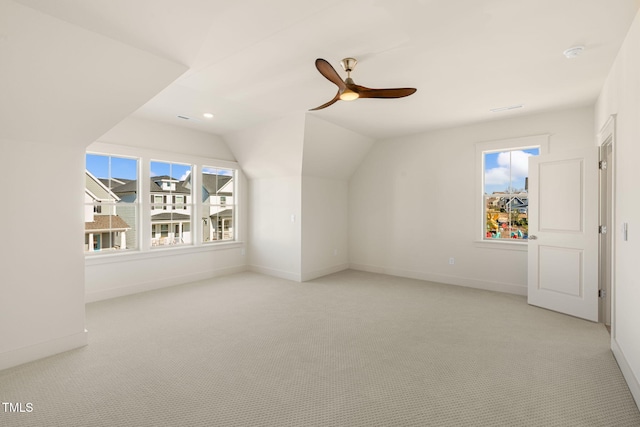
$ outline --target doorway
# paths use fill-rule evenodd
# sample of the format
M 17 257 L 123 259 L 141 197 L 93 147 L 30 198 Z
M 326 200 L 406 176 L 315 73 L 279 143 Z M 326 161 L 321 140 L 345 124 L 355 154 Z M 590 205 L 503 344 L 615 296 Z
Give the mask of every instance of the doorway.
M 599 284 L 600 294 L 599 321 L 604 324 L 609 332 L 611 332 L 612 318 L 613 274 L 613 237 L 615 233 L 615 228 L 613 214 L 613 197 L 614 193 L 613 180 L 613 171 L 614 167 L 613 156 L 613 132 L 603 133 L 604 139 L 601 144 L 600 151 L 600 193 L 599 200 L 600 210 L 599 214 L 600 218 L 599 265 Z

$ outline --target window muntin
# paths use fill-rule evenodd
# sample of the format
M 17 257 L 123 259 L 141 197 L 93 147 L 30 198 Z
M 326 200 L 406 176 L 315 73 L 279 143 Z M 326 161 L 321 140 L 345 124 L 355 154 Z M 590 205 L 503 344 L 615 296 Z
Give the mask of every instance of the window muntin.
M 87 153 L 85 159 L 85 226 L 84 247 L 85 252 L 126 250 L 138 248 L 138 207 L 137 203 L 138 187 L 138 160 L 133 158 Z
M 483 215 L 485 228 L 483 238 L 485 240 L 508 239 L 515 240 L 528 238 L 528 157 L 540 155 L 540 147 L 523 147 L 505 150 L 486 151 L 482 152 L 483 176 Z
M 150 175 L 149 190 L 152 202 L 150 207 L 151 237 L 151 247 L 161 247 L 171 245 L 189 245 L 194 243 L 192 232 L 192 214 L 193 210 L 192 191 L 192 165 L 172 162 L 156 161 L 150 161 Z
M 203 243 L 211 243 L 225 241 L 232 241 L 236 239 L 235 232 L 235 205 L 235 171 L 231 169 L 219 168 L 207 166 L 203 166 L 201 175 L 202 191 L 202 204 L 201 208 L 202 240 Z

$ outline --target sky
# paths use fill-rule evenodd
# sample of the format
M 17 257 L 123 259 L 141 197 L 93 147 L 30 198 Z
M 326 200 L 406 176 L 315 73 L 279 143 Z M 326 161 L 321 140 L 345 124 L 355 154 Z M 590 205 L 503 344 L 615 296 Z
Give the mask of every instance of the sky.
M 490 194 L 494 192 L 505 191 L 509 188 L 517 190 L 524 190 L 525 186 L 525 177 L 528 177 L 528 157 L 539 154 L 539 148 L 533 148 L 531 149 L 486 153 L 484 159 L 485 164 L 484 185 L 484 190 L 486 194 Z
M 164 162 L 152 161 L 150 165 L 150 177 L 159 176 L 169 176 L 178 180 L 181 181 L 185 180 L 191 172 L 191 165 Z
M 86 169 L 97 178 L 110 178 L 137 179 L 137 159 L 105 156 L 92 154 L 86 154 Z

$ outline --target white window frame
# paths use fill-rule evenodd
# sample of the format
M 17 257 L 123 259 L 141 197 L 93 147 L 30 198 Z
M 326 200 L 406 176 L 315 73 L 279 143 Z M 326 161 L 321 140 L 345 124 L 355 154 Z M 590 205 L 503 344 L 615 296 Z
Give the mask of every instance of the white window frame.
M 180 213 L 175 202 L 176 193 L 171 190 L 169 194 L 157 195 L 154 196 L 154 202 L 149 208 L 148 212 L 150 220 L 154 210 L 160 210 L 172 213 Z M 160 224 L 160 235 L 152 229 L 150 237 L 151 247 L 155 250 L 163 249 L 169 246 L 176 245 L 175 238 L 168 240 L 169 244 L 162 244 L 156 245 L 158 239 L 168 238 L 174 232 L 172 227 L 167 224 L 167 236 L 163 236 L 162 229 L 165 224 Z M 196 172 L 196 164 L 182 161 L 174 161 L 170 154 L 168 158 L 160 158 L 154 157 L 147 160 L 150 174 L 151 163 L 162 163 L 172 165 L 188 166 L 192 175 Z M 190 207 L 191 213 L 189 222 L 189 232 L 193 234 L 194 226 L 194 219 L 193 214 L 196 210 L 193 204 L 195 191 L 195 188 L 192 188 L 190 195 L 191 199 L 190 203 L 187 202 L 187 195 L 181 194 L 183 201 L 182 205 L 186 211 Z M 193 246 L 197 244 L 197 240 L 192 235 L 190 243 L 179 243 L 178 246 Z M 155 197 L 162 197 L 161 208 L 155 201 Z M 151 192 L 148 185 L 153 177 L 150 176 L 146 182 L 149 193 Z M 191 176 L 192 187 L 196 187 L 196 182 Z
M 520 149 L 524 149 L 539 148 L 539 155 L 549 154 L 549 134 L 536 135 L 516 138 L 480 142 L 476 143 L 476 199 L 474 240 L 477 246 L 494 248 L 498 247 L 517 250 L 527 250 L 527 241 L 518 239 L 499 239 L 493 240 L 485 239 L 486 231 L 486 220 L 484 190 L 485 167 L 484 160 L 485 153 L 501 151 L 512 151 Z
M 199 221 L 192 221 L 191 229 L 193 234 L 193 243 L 186 245 L 169 245 L 165 248 L 152 247 L 152 228 L 150 219 L 151 207 L 151 194 L 149 186 L 144 184 L 150 182 L 150 165 L 152 161 L 157 161 L 187 164 L 192 165 L 192 218 L 200 218 L 202 213 L 202 204 L 197 202 L 202 196 L 199 174 L 203 165 L 234 170 L 236 181 L 241 175 L 241 171 L 237 162 L 180 153 L 149 149 L 140 147 L 132 147 L 99 142 L 94 142 L 87 153 L 112 156 L 138 158 L 139 187 L 137 200 L 138 206 L 137 214 L 138 218 L 138 248 L 121 253 L 104 253 L 88 251 L 85 255 L 85 259 L 105 259 L 109 257 L 127 256 L 133 258 L 161 257 L 163 253 L 169 254 L 175 251 L 186 252 L 212 251 L 232 247 L 241 247 L 245 245 L 239 237 L 243 231 L 239 226 L 239 217 L 243 208 L 237 201 L 233 220 L 236 227 L 234 231 L 234 239 L 212 243 L 202 244 L 202 229 Z M 243 188 L 237 180 L 234 184 L 236 194 L 241 194 Z
M 200 179 L 205 168 L 208 169 L 217 169 L 232 170 L 232 186 L 233 184 L 232 197 L 233 203 L 226 204 L 226 196 L 220 196 L 220 203 L 217 205 L 205 205 L 202 201 L 202 196 L 198 200 L 200 207 L 200 213 L 204 216 L 204 209 L 213 206 L 217 206 L 229 208 L 230 207 L 233 211 L 232 223 L 233 231 L 233 239 L 207 240 L 209 241 L 204 240 L 201 232 L 200 238 L 203 239 L 203 244 L 209 244 L 214 245 L 226 242 L 231 242 L 238 239 L 237 229 L 236 226 L 238 218 L 237 209 L 237 183 L 238 171 L 237 169 L 223 168 L 218 166 L 204 165 L 200 172 Z M 202 216 L 201 218 L 211 221 L 211 218 Z M 220 232 L 224 237 L 224 229 Z M 205 227 L 202 221 L 201 223 L 202 227 Z
M 86 155 L 91 155 L 102 156 L 112 158 L 118 158 L 135 160 L 137 164 L 137 179 L 139 183 L 140 169 L 140 159 L 138 156 L 90 150 L 85 151 L 85 170 L 86 168 Z M 95 250 L 84 251 L 85 257 L 98 256 L 103 256 L 109 254 L 114 254 L 137 253 L 140 247 L 140 243 L 138 239 L 138 244 L 136 248 L 128 248 L 119 250 L 115 252 L 99 250 L 95 251 Z M 114 201 L 96 200 L 98 201 L 93 202 L 94 209 L 94 213 L 102 213 L 103 209 L 111 209 L 111 207 L 117 208 L 118 203 Z M 135 202 L 123 202 L 124 205 L 134 206 L 136 211 L 135 218 L 137 222 L 136 227 L 131 227 L 136 229 L 139 238 L 140 218 L 140 201 L 137 196 Z M 111 233 L 118 233 L 112 229 Z M 85 207 L 88 205 L 85 202 Z

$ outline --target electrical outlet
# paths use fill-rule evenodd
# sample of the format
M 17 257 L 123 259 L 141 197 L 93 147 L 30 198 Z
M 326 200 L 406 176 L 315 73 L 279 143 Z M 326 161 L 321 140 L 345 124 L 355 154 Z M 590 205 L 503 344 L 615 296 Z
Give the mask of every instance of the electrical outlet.
M 333 255 L 336 256 L 338 255 L 338 249 L 334 249 L 333 251 Z
M 449 260 L 449 265 L 453 265 L 455 264 L 455 260 L 454 257 L 450 257 Z

